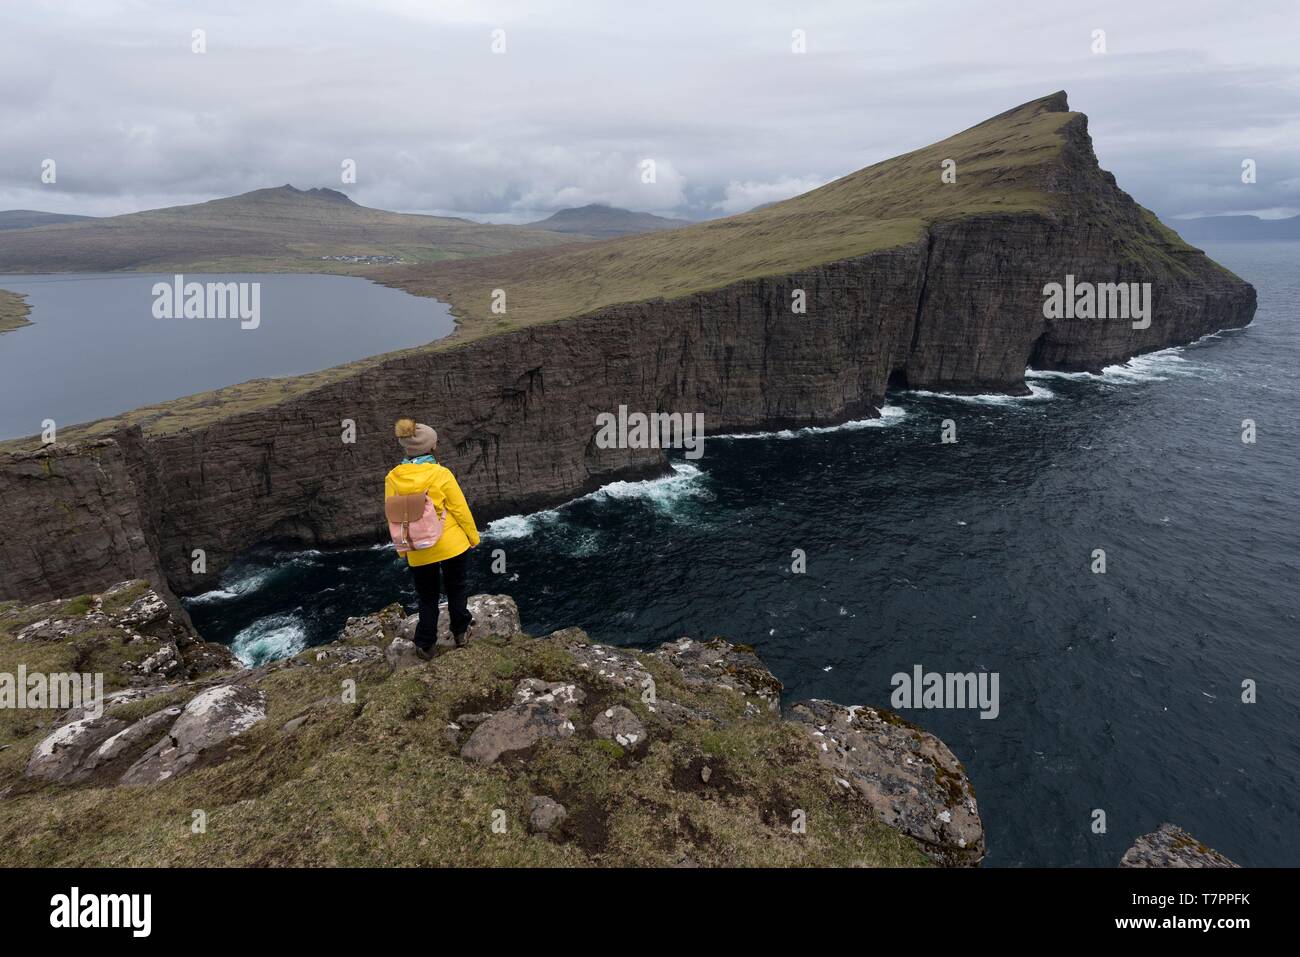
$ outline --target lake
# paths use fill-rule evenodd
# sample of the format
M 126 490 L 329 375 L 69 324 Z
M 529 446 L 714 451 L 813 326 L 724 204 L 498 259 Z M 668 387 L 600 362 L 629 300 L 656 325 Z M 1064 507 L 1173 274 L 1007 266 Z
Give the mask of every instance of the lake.
M 65 426 L 118 414 L 135 408 L 259 378 L 297 375 L 432 341 L 450 333 L 455 325 L 447 305 L 354 277 L 293 274 L 185 274 L 186 282 L 257 283 L 257 324 L 235 318 L 156 318 L 154 288 L 157 283 L 174 284 L 174 274 L 111 273 L 0 276 L 0 288 L 27 295 L 32 325 L 0 335 L 0 440 L 39 433 L 46 418 Z

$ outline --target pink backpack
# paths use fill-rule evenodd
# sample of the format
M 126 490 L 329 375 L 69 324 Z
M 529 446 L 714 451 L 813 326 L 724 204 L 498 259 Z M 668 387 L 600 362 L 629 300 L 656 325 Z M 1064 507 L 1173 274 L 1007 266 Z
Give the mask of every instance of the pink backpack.
M 423 550 L 433 547 L 439 540 L 443 531 L 446 513 L 446 508 L 440 516 L 427 491 L 404 495 L 395 495 L 385 499 L 385 511 L 393 544 L 400 556 L 412 550 Z

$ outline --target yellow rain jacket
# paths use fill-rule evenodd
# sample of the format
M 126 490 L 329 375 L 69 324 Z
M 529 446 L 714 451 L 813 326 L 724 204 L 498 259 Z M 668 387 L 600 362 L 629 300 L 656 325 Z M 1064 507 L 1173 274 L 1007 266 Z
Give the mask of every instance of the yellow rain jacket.
M 420 566 L 452 558 L 479 544 L 480 538 L 471 511 L 455 478 L 448 468 L 434 463 L 404 464 L 394 467 L 385 478 L 385 498 L 427 491 L 440 515 L 446 512 L 444 528 L 441 537 L 432 548 L 409 551 L 406 556 L 409 566 Z

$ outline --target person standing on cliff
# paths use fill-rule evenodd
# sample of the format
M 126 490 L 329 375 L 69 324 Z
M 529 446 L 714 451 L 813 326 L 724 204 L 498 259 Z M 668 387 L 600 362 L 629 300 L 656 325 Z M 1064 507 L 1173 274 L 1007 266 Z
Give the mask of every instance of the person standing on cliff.
M 479 544 L 480 538 L 472 513 L 452 471 L 437 463 L 434 455 L 438 439 L 435 429 L 404 417 L 396 422 L 395 433 L 404 453 L 404 459 L 386 475 L 384 497 L 426 493 L 440 514 L 445 513 L 446 519 L 441 535 L 432 547 L 407 551 L 406 556 L 419 598 L 419 620 L 413 643 L 425 654 L 431 653 L 437 638 L 440 592 L 444 590 L 448 598 L 451 632 L 457 648 L 465 645 L 469 628 L 473 623 L 467 604 L 466 581 L 467 551 Z

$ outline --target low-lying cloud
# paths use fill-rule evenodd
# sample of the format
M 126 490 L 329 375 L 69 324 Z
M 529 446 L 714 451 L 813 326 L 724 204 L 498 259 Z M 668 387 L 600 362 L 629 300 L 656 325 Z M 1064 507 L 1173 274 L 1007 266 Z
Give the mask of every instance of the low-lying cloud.
M 103 0 L 9 6 L 0 46 L 1 207 L 106 214 L 213 198 L 284 183 L 341 188 L 362 204 L 400 210 L 445 212 L 493 221 L 528 221 L 563 207 L 598 202 L 695 219 L 733 213 L 789 196 L 954 132 L 1024 101 L 1065 87 L 1075 108 L 1088 112 L 1100 160 L 1138 200 L 1166 217 L 1234 211 L 1300 212 L 1300 115 L 1288 4 L 1225 5 L 1189 16 L 1182 0 L 1093 3 L 1085 11 L 1065 3 L 827 2 L 819 5 L 667 2 L 647 6 L 555 1 L 544 4 L 396 0 L 166 3 L 161 0 Z M 1239 167 L 1247 157 L 1257 162 L 1257 183 L 1242 184 Z M 39 179 L 46 158 L 57 161 L 57 182 Z M 356 161 L 356 183 L 340 179 L 344 160 Z M 1106 53 L 1092 52 L 1095 29 L 1106 30 Z M 207 52 L 193 53 L 195 30 L 202 30 Z M 807 52 L 793 52 L 799 30 Z

